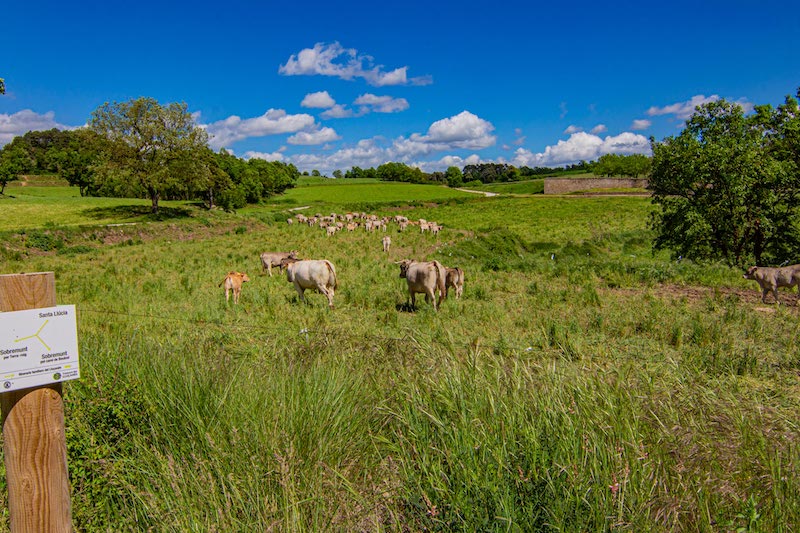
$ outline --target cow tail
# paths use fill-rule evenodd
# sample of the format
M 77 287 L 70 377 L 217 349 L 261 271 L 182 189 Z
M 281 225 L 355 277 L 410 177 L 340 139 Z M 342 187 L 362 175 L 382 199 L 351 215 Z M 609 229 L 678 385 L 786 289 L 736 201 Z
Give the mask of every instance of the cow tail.
M 333 279 L 333 289 L 336 290 L 338 289 L 338 280 L 336 274 L 335 269 L 332 263 L 331 262 L 326 260 L 325 262 L 328 268 Z
M 435 268 L 437 273 L 437 287 L 440 293 L 440 302 L 446 299 L 446 268 L 437 261 L 434 261 Z

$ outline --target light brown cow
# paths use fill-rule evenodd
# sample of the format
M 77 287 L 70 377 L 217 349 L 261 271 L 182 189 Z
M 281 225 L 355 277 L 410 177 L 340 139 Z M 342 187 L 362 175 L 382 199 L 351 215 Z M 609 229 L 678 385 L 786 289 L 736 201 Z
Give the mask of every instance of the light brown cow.
M 458 267 L 451 268 L 447 267 L 446 269 L 445 292 L 446 297 L 449 293 L 449 288 L 451 287 L 455 289 L 456 299 L 459 299 L 463 293 L 464 277 L 464 273 L 462 269 Z
M 230 271 L 226 276 L 219 284 L 220 287 L 224 286 L 226 300 L 226 304 L 229 300 L 231 290 L 233 292 L 234 304 L 238 304 L 239 299 L 242 286 L 244 282 L 249 282 L 250 278 L 244 273 L 234 271 Z
M 289 252 L 265 252 L 260 255 L 262 266 L 262 271 L 268 271 L 270 277 L 272 276 L 271 269 L 273 267 L 280 267 L 281 260 L 285 258 L 297 258 L 297 250 L 293 250 Z
M 287 274 L 287 280 L 293 283 L 297 291 L 301 302 L 305 302 L 304 295 L 304 290 L 309 289 L 316 290 L 326 296 L 328 300 L 329 307 L 334 309 L 333 299 L 335 290 L 338 286 L 336 274 L 334 265 L 329 260 L 301 260 L 289 264 L 286 270 Z
M 762 302 L 766 303 L 766 295 L 771 291 L 777 303 L 781 303 L 778 297 L 778 293 L 777 289 L 780 287 L 790 287 L 798 286 L 798 291 L 800 294 L 800 265 L 797 264 L 784 267 L 767 267 L 751 266 L 743 276 L 746 279 L 751 279 L 757 281 L 762 291 Z
M 384 252 L 388 252 L 391 244 L 391 238 L 387 235 L 382 238 L 382 242 L 383 250 Z
M 445 267 L 441 265 L 438 261 L 420 262 L 412 260 L 405 260 L 395 263 L 400 265 L 400 277 L 406 279 L 412 307 L 415 307 L 415 294 L 420 293 L 425 294 L 425 301 L 433 304 L 435 310 L 438 310 L 442 302 L 446 297 L 446 289 L 445 285 L 446 275 Z M 437 294 L 439 295 L 439 300 L 435 299 Z

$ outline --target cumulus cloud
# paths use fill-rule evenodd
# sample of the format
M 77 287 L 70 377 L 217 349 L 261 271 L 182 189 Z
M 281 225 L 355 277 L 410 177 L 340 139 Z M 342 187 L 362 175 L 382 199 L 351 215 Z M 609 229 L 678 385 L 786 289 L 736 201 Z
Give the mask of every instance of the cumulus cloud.
M 320 108 L 325 109 L 332 108 L 336 103 L 327 91 L 319 91 L 321 92 L 310 93 L 305 96 L 301 103 L 301 107 L 314 108 Z
M 243 155 L 247 159 L 262 159 L 268 161 L 276 161 L 283 162 L 285 159 L 284 155 L 279 151 L 271 153 L 267 153 L 254 151 L 248 151 Z
M 345 106 L 337 104 L 332 107 L 328 109 L 320 114 L 321 117 L 326 119 L 331 118 L 347 118 L 355 116 L 355 113 L 350 109 Z
M 563 133 L 568 135 L 571 134 L 583 131 L 583 128 L 574 125 L 570 125 L 565 129 Z
M 648 139 L 642 135 L 629 132 L 625 132 L 615 136 L 608 136 L 604 138 L 585 132 L 578 132 L 573 134 L 566 140 L 559 140 L 556 145 L 547 146 L 543 152 L 537 153 L 521 148 L 517 149 L 511 163 L 517 166 L 557 166 L 575 163 L 583 160 L 587 161 L 594 160 L 605 154 L 612 153 L 625 155 L 650 153 L 650 145 Z
M 717 95 L 712 95 L 707 97 L 704 95 L 696 95 L 687 101 L 679 102 L 662 107 L 652 106 L 646 112 L 648 116 L 673 115 L 679 119 L 684 120 L 688 119 L 694 112 L 696 107 L 711 102 L 715 102 L 721 98 Z
M 7 144 L 15 137 L 23 135 L 30 131 L 41 131 L 55 128 L 61 130 L 66 130 L 75 129 L 76 127 L 58 123 L 55 119 L 55 113 L 51 111 L 41 114 L 35 112 L 29 109 L 27 109 L 11 114 L 4 114 L 0 113 L 0 146 Z
M 494 144 L 497 138 L 491 134 L 495 127 L 489 122 L 467 111 L 463 111 L 457 115 L 436 121 L 430 126 L 426 135 L 412 135 L 415 141 L 439 144 L 446 144 L 457 148 L 478 149 L 485 148 Z
M 388 140 L 382 137 L 361 140 L 356 145 L 345 147 L 330 154 L 312 153 L 297 154 L 285 157 L 284 161 L 294 164 L 300 171 L 317 169 L 324 173 L 329 173 L 336 169 L 343 169 L 355 166 L 363 168 L 373 168 L 390 161 L 401 162 L 422 168 L 427 171 L 443 170 L 448 167 L 480 162 L 479 156 L 473 155 L 465 159 L 455 155 L 444 156 L 439 161 L 419 162 L 420 158 L 433 154 L 464 149 L 481 149 L 493 145 L 496 139 L 491 133 L 494 129 L 494 125 L 467 111 L 432 123 L 425 134 L 415 133 L 409 136 Z M 294 137 L 304 138 L 302 133 Z
M 313 48 L 306 48 L 296 54 L 292 54 L 287 62 L 279 67 L 279 73 L 287 76 L 298 75 L 316 75 L 331 76 L 346 80 L 352 80 L 358 78 L 364 79 L 368 84 L 378 87 L 396 85 L 429 85 L 432 81 L 430 76 L 411 78 L 407 77 L 408 66 L 399 67 L 389 71 L 384 71 L 384 66 L 374 64 L 374 59 L 351 48 L 347 49 L 336 42 L 330 44 L 322 43 L 316 43 Z
M 228 146 L 242 139 L 295 132 L 312 128 L 315 123 L 314 118 L 307 114 L 288 115 L 284 110 L 276 109 L 269 109 L 265 114 L 259 117 L 244 119 L 234 115 L 225 119 L 204 126 L 210 136 L 209 145 L 214 149 Z
M 646 113 L 650 116 L 672 115 L 681 120 L 688 120 L 695 111 L 698 106 L 708 103 L 720 100 L 720 96 L 715 94 L 707 97 L 704 95 L 695 95 L 687 101 L 676 103 L 661 107 L 653 106 L 648 109 Z M 739 104 L 746 113 L 754 110 L 754 105 L 744 98 L 740 98 L 734 102 Z
M 318 145 L 333 141 L 340 139 L 340 137 L 333 128 L 325 127 L 319 129 L 310 131 L 301 131 L 292 136 L 287 139 L 287 144 L 298 145 Z
M 590 130 L 590 133 L 595 134 L 603 133 L 607 131 L 607 127 L 603 124 L 598 124 Z
M 652 124 L 651 120 L 643 119 L 635 119 L 631 124 L 630 128 L 636 131 L 648 129 Z
M 362 107 L 369 111 L 379 113 L 394 113 L 403 111 L 409 108 L 409 104 L 407 100 L 403 98 L 396 98 L 389 96 L 379 96 L 367 93 L 360 96 L 354 101 L 354 105 Z

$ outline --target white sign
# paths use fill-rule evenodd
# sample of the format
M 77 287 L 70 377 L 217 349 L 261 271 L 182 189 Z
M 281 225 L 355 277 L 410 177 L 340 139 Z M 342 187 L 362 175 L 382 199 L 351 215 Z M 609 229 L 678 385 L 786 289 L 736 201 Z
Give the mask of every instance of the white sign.
M 54 307 L 0 313 L 0 393 L 80 378 L 78 351 L 76 314 L 74 305 L 63 305 Z

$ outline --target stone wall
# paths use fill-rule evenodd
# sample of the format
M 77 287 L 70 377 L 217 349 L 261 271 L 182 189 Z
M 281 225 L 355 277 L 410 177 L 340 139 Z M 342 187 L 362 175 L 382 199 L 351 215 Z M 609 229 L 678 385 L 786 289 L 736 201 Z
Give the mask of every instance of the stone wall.
M 643 189 L 647 187 L 648 183 L 648 179 L 608 178 L 548 178 L 544 180 L 544 194 L 565 194 L 578 191 L 597 189 L 609 189 L 630 188 Z

